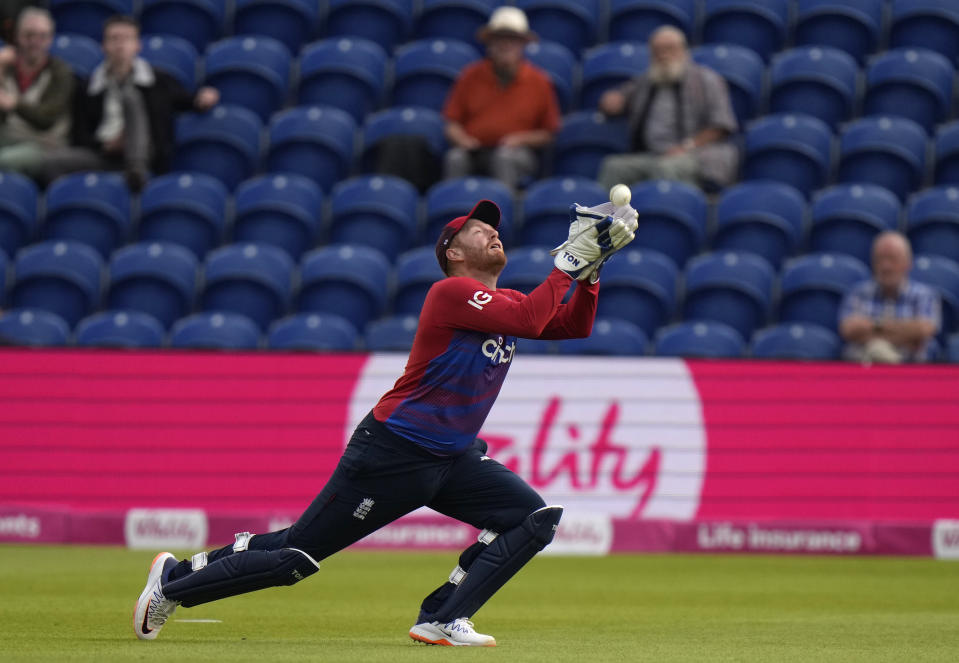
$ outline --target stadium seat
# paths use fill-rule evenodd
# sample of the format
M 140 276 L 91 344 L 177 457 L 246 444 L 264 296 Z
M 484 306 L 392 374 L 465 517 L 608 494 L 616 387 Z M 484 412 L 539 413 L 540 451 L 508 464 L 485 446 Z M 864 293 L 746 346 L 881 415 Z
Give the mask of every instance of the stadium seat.
M 234 242 L 246 242 L 267 244 L 281 248 L 295 261 L 306 251 L 314 246 L 319 230 L 323 198 L 322 192 L 312 179 L 293 174 L 260 175 L 244 182 L 237 188 L 234 199 L 234 219 L 232 237 Z
M 842 253 L 853 256 L 866 264 L 870 263 L 872 242 L 877 234 L 885 230 L 898 229 L 901 206 L 895 195 L 879 186 L 866 184 L 834 185 L 817 193 L 812 200 L 810 211 L 811 218 L 808 247 L 811 252 Z
M 37 229 L 39 193 L 36 185 L 31 179 L 13 172 L 0 172 L 0 251 L 12 256 L 15 252 L 32 238 Z
M 263 123 L 267 122 L 272 114 L 285 105 L 289 89 L 290 70 L 292 57 L 284 43 L 270 37 L 245 35 L 226 38 L 208 45 L 204 57 L 205 84 L 215 87 L 219 91 L 221 103 L 240 106 L 255 112 Z
M 597 42 L 601 0 L 516 0 L 515 4 L 526 13 L 531 28 L 541 39 L 561 43 L 569 47 L 574 54 L 578 54 Z
M 552 270 L 554 260 L 547 247 L 531 246 L 522 246 L 517 248 L 510 249 L 507 255 L 507 263 L 497 281 L 497 287 L 516 290 L 528 294 L 548 277 Z
M 633 245 L 639 248 L 656 250 L 664 254 L 680 267 L 686 264 L 687 260 L 700 251 L 705 241 L 707 217 L 707 201 L 705 195 L 697 188 L 681 182 L 661 180 L 641 183 L 632 187 L 631 205 L 638 211 L 642 226 L 636 237 Z
M 307 43 L 316 31 L 320 6 L 317 2 L 308 0 L 234 0 L 235 6 L 233 17 L 233 32 L 237 35 L 255 35 L 266 36 L 281 41 L 292 52 L 297 52 L 303 44 Z
M 940 126 L 935 134 L 934 151 L 934 182 L 938 185 L 959 185 L 959 121 L 954 121 Z
M 952 105 L 954 68 L 950 61 L 936 52 L 922 48 L 910 48 L 883 52 L 871 61 L 866 71 L 863 115 L 884 115 L 905 117 L 914 121 L 931 134 L 937 124 L 948 117 Z
M 258 166 L 262 123 L 257 115 L 248 109 L 229 105 L 221 105 L 204 114 L 188 113 L 180 115 L 176 122 L 174 155 L 172 170 L 209 174 L 217 178 L 231 191 L 242 181 L 251 176 Z
M 476 39 L 477 32 L 486 24 L 493 9 L 501 4 L 501 0 L 421 0 L 419 9 L 414 18 L 413 34 L 415 39 L 455 39 L 469 43 L 478 48 L 482 45 Z
M 267 348 L 278 350 L 350 351 L 357 349 L 359 338 L 357 330 L 347 319 L 332 313 L 299 313 L 276 320 L 270 326 L 267 337 Z
M 812 324 L 786 323 L 758 330 L 752 337 L 751 356 L 755 358 L 774 359 L 829 360 L 839 359 L 842 348 L 842 343 L 838 335 L 829 329 Z
M 777 270 L 785 258 L 799 248 L 804 229 L 806 202 L 801 193 L 793 187 L 776 181 L 753 180 L 726 188 L 720 196 L 716 209 L 716 232 L 711 243 L 714 249 L 752 252 L 765 258 Z
M 427 293 L 435 282 L 446 277 L 437 263 L 434 247 L 428 246 L 409 250 L 398 257 L 395 270 L 395 288 L 393 293 L 391 310 L 394 315 L 419 315 Z
M 702 321 L 688 321 L 661 328 L 654 337 L 653 354 L 661 356 L 711 358 L 738 358 L 744 356 L 747 347 L 740 333 L 730 326 L 718 322 Z
M 670 322 L 676 306 L 679 272 L 674 262 L 666 255 L 650 249 L 625 249 L 611 258 L 603 268 L 600 278 L 602 293 L 598 300 L 597 316 L 626 320 L 638 326 L 648 337 L 652 337 L 656 329 Z
M 116 14 L 127 15 L 134 15 L 134 0 L 49 0 L 47 4 L 55 22 L 57 33 L 67 33 L 83 35 L 97 42 L 101 40 L 104 21 L 111 16 Z M 18 10 L 25 4 L 18 4 L 11 6 Z
M 770 313 L 772 301 L 772 291 L 775 274 L 768 262 L 759 256 L 743 252 L 715 252 L 692 259 L 685 271 L 685 297 L 683 305 L 683 319 L 688 320 L 704 320 L 721 322 L 735 328 L 743 338 L 749 338 L 754 330 L 765 325 Z
M 610 0 L 609 11 L 609 27 L 608 40 L 612 42 L 619 41 L 635 41 L 646 42 L 656 29 L 665 25 L 671 25 L 678 28 L 685 33 L 688 41 L 692 41 L 693 31 L 696 19 L 696 0 Z
M 208 44 L 219 38 L 223 33 L 227 2 L 223 0 L 141 0 L 141 7 L 139 17 L 142 33 L 147 34 L 159 34 L 176 36 L 188 40 L 198 52 L 202 52 Z
M 959 257 L 959 188 L 952 186 L 927 189 L 911 197 L 906 210 L 905 229 L 915 254 L 937 255 L 953 258 Z
M 50 54 L 66 62 L 71 68 L 76 76 L 81 79 L 87 79 L 103 59 L 103 53 L 98 40 L 82 34 L 69 34 L 61 31 L 55 36 L 50 48 Z
M 178 320 L 171 329 L 169 343 L 172 348 L 239 350 L 256 350 L 260 343 L 260 330 L 256 323 L 240 314 L 225 312 L 200 312 Z
M 148 348 L 158 348 L 163 346 L 165 330 L 161 323 L 151 316 L 139 311 L 109 310 L 86 317 L 77 324 L 75 335 L 75 344 L 79 346 L 92 347 Z
M 371 173 L 375 165 L 378 147 L 381 141 L 390 136 L 418 136 L 424 139 L 426 146 L 438 164 L 446 149 L 445 122 L 439 112 L 430 109 L 414 106 L 408 107 L 394 107 L 381 110 L 366 117 L 362 127 L 362 141 L 360 157 L 360 167 L 362 172 Z
M 781 277 L 779 311 L 778 319 L 782 323 L 811 323 L 834 331 L 838 330 L 838 313 L 844 295 L 856 284 L 869 278 L 870 274 L 867 264 L 849 255 L 843 254 L 809 253 L 790 260 L 784 265 Z
M 645 333 L 637 326 L 625 320 L 614 318 L 607 319 L 597 317 L 593 325 L 591 334 L 585 338 L 563 339 L 557 343 L 559 354 L 570 355 L 634 356 L 645 355 L 649 341 Z
M 356 124 L 348 113 L 332 106 L 293 107 L 275 114 L 271 119 L 268 132 L 268 144 L 265 162 L 267 171 L 274 173 L 293 173 L 310 178 L 325 192 L 329 192 L 335 183 L 349 174 L 353 159 L 356 129 Z
M 959 363 L 959 333 L 953 334 L 948 337 L 947 344 L 944 353 L 945 360 L 952 363 Z
M 413 4 L 412 0 L 329 0 L 325 28 L 325 33 L 330 36 L 348 36 L 364 38 L 381 45 L 386 51 L 391 53 L 396 45 L 407 41 L 412 30 Z
M 140 196 L 140 216 L 137 235 L 141 241 L 171 242 L 189 249 L 198 258 L 202 259 L 208 251 L 220 244 L 226 224 L 228 192 L 223 183 L 213 176 L 200 173 L 173 173 L 152 178 L 148 183 Z
M 800 114 L 770 114 L 756 120 L 746 127 L 742 178 L 746 180 L 763 179 L 774 179 L 794 187 L 807 196 L 827 183 L 831 168 L 832 132 L 824 122 L 814 117 Z
M 594 206 L 608 201 L 608 193 L 593 180 L 580 177 L 554 177 L 539 180 L 530 186 L 523 195 L 521 222 L 516 232 L 518 245 L 544 246 L 555 247 L 567 237 L 570 220 L 570 205 L 575 203 L 586 206 Z
M 909 278 L 933 286 L 938 290 L 941 301 L 942 323 L 939 338 L 944 340 L 953 332 L 959 331 L 959 264 L 955 257 L 951 258 L 933 255 L 916 255 Z
M 872 116 L 862 118 L 845 126 L 840 135 L 840 149 L 837 181 L 841 183 L 872 183 L 887 188 L 904 201 L 909 193 L 919 188 L 924 177 L 927 135 L 920 125 L 903 117 Z
M 453 219 L 468 213 L 479 200 L 487 199 L 496 203 L 501 212 L 501 220 L 497 230 L 504 245 L 504 249 L 508 249 L 512 238 L 514 200 L 510 189 L 499 180 L 488 177 L 466 177 L 444 180 L 430 187 L 425 196 L 425 221 L 420 240 L 422 245 L 434 246 L 444 226 Z
M 598 174 L 600 165 L 605 156 L 622 153 L 627 150 L 631 144 L 626 122 L 618 118 L 611 119 L 594 110 L 570 113 L 564 116 L 553 145 L 552 175 L 577 176 L 595 180 Z
M 959 58 L 959 5 L 948 0 L 891 0 L 890 5 L 889 34 L 889 48 L 912 47 L 928 48 L 941 54 L 952 63 L 956 63 Z
M 746 122 L 757 115 L 762 97 L 765 66 L 762 59 L 748 48 L 734 44 L 706 44 L 692 49 L 692 57 L 699 64 L 709 68 L 721 75 L 727 84 L 731 104 L 739 125 L 744 126 Z
M 109 264 L 109 282 L 105 302 L 108 309 L 144 312 L 157 320 L 165 328 L 169 328 L 173 322 L 191 312 L 196 292 L 198 265 L 196 257 L 188 250 L 175 244 L 156 242 L 144 242 L 126 246 L 114 252 Z
M 578 96 L 578 89 L 579 61 L 566 46 L 554 42 L 536 41 L 528 44 L 525 49 L 526 57 L 530 62 L 544 71 L 549 75 L 557 96 L 560 113 L 567 113 L 571 111 Z
M 261 330 L 266 330 L 272 321 L 286 314 L 291 296 L 294 263 L 284 251 L 276 247 L 264 244 L 242 243 L 224 246 L 211 252 L 206 258 L 203 268 L 203 286 L 200 296 L 201 310 L 238 313 L 247 317 L 259 325 Z
M 198 53 L 191 43 L 185 39 L 171 35 L 143 35 L 141 56 L 155 68 L 171 75 L 188 91 L 192 91 L 196 88 Z
M 66 321 L 58 315 L 49 311 L 37 308 L 16 308 L 0 312 L 0 346 L 5 344 L 29 346 L 63 346 L 68 344 L 70 337 L 70 328 Z
M 118 246 L 126 241 L 132 227 L 130 190 L 121 174 L 88 172 L 62 176 L 48 186 L 44 199 L 45 216 L 41 231 L 44 238 L 74 240 L 81 242 L 97 250 L 104 259 Z
M 5 252 L 0 248 L 0 302 L 2 302 L 6 293 L 7 279 L 7 274 L 9 270 L 9 260 Z
M 598 106 L 599 100 L 603 93 L 636 76 L 648 68 L 650 57 L 646 44 L 636 41 L 602 43 L 586 51 L 582 58 L 581 86 L 579 107 L 586 111 L 594 111 Z M 620 147 L 620 152 L 625 148 L 625 144 Z
M 385 309 L 390 280 L 391 265 L 386 257 L 375 249 L 366 246 L 350 245 L 329 245 L 307 252 L 300 261 L 300 287 L 295 299 L 295 310 L 302 312 L 335 313 L 349 320 L 357 330 L 363 330 L 368 322 L 380 316 Z
M 785 0 L 705 0 L 703 7 L 702 40 L 704 44 L 717 43 L 736 44 L 750 49 L 767 62 L 773 54 L 781 49 L 786 39 L 789 20 L 789 3 Z
M 403 178 L 386 175 L 368 175 L 354 177 L 340 182 L 333 188 L 330 207 L 331 211 L 329 238 L 331 243 L 365 245 L 380 250 L 392 263 L 398 255 L 412 246 L 418 232 L 418 212 L 419 196 L 415 188 Z
M 408 353 L 412 346 L 418 324 L 418 315 L 399 315 L 397 316 L 388 316 L 372 322 L 367 325 L 364 336 L 364 344 L 367 351 L 374 352 L 389 352 Z
M 834 132 L 842 122 L 850 118 L 855 108 L 859 70 L 856 60 L 846 52 L 835 48 L 820 46 L 808 46 L 785 51 L 774 56 L 769 69 L 769 113 L 800 113 L 816 117 L 825 122 Z
M 299 60 L 299 72 L 296 96 L 299 105 L 330 105 L 348 112 L 357 124 L 362 123 L 366 115 L 378 108 L 384 97 L 386 72 L 388 56 L 381 46 L 368 40 L 351 37 L 340 37 L 313 42 L 303 47 Z
M 14 264 L 14 278 L 8 299 L 11 308 L 37 308 L 56 313 L 72 328 L 79 320 L 96 308 L 100 300 L 103 262 L 96 250 L 79 242 L 68 240 L 55 240 L 26 246 L 17 252 Z
M 437 111 L 441 111 L 450 90 L 463 68 L 481 57 L 480 52 L 469 43 L 448 39 L 426 39 L 407 43 L 397 48 L 393 58 L 393 71 L 391 101 L 391 106 L 421 106 Z
M 883 0 L 799 0 L 796 7 L 796 19 L 793 31 L 793 38 L 795 46 L 819 46 L 844 50 L 860 63 L 864 63 L 868 54 L 875 52 L 879 43 L 883 21 Z

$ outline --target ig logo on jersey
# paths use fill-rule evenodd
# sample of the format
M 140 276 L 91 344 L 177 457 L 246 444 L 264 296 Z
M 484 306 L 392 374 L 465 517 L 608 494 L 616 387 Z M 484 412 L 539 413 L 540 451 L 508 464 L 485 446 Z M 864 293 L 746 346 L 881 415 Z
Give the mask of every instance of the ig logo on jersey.
M 468 304 L 481 311 L 483 310 L 484 306 L 490 302 L 492 298 L 490 294 L 478 289 L 473 295 L 472 299 L 466 301 Z

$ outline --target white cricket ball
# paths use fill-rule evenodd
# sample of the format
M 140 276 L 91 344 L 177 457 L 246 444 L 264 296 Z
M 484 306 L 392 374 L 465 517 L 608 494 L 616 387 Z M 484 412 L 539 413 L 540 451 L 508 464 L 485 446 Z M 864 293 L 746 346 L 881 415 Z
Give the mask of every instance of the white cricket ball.
M 610 189 L 609 196 L 610 201 L 617 207 L 628 205 L 631 199 L 631 191 L 629 187 L 624 184 L 616 184 Z

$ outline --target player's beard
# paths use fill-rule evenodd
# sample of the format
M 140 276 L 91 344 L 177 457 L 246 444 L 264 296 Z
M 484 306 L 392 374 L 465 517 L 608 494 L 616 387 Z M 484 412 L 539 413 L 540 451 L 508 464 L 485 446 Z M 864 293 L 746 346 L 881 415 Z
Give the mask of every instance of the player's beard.
M 466 262 L 475 269 L 483 272 L 498 275 L 506 265 L 507 259 L 505 254 L 502 250 L 498 251 L 493 251 L 487 246 L 481 247 L 462 247 L 466 257 Z
M 652 82 L 657 85 L 670 85 L 678 82 L 684 77 L 686 70 L 688 61 L 687 57 L 682 59 L 665 63 L 652 62 L 649 67 L 649 77 Z

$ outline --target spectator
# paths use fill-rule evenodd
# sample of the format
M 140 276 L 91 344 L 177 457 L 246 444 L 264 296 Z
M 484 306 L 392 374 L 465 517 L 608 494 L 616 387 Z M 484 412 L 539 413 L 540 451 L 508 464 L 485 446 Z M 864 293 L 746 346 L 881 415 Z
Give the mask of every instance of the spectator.
M 607 189 L 618 183 L 630 184 L 649 179 L 682 180 L 709 190 L 716 190 L 734 181 L 738 168 L 739 150 L 730 138 L 738 129 L 725 81 L 718 73 L 692 62 L 684 34 L 674 26 L 664 26 L 654 31 L 649 40 L 651 62 L 648 70 L 602 95 L 598 108 L 608 116 L 627 115 L 632 143 L 630 153 L 606 156 L 601 165 L 598 181 Z
M 74 86 L 74 76 L 68 64 L 49 55 L 54 33 L 54 20 L 45 8 L 27 7 L 18 15 L 15 31 L 15 46 L 0 47 L 0 170 L 16 171 L 32 177 L 37 177 L 50 149 L 65 147 L 70 125 L 70 104 Z
M 22 11 L 27 7 L 34 6 L 41 6 L 47 3 L 40 0 L 0 0 L 0 40 L 7 42 L 15 42 L 15 24 Z
M 47 181 L 65 173 L 83 170 L 123 170 L 132 190 L 140 190 L 150 173 L 164 173 L 168 168 L 174 137 L 174 113 L 193 109 L 205 112 L 219 102 L 219 92 L 213 87 L 202 87 L 193 96 L 170 75 L 155 69 L 139 55 L 141 48 L 139 24 L 129 16 L 117 15 L 106 20 L 103 32 L 103 49 L 105 58 L 78 92 L 73 117 L 73 146 L 56 155 L 46 170 Z
M 879 234 L 873 243 L 872 252 L 873 278 L 857 284 L 845 297 L 839 312 L 839 331 L 847 344 L 844 355 L 854 361 L 887 363 L 920 362 L 929 360 L 929 342 L 938 331 L 941 323 L 940 301 L 937 292 L 930 286 L 909 280 L 908 276 L 912 263 L 911 247 L 905 236 L 897 232 L 887 231 Z

